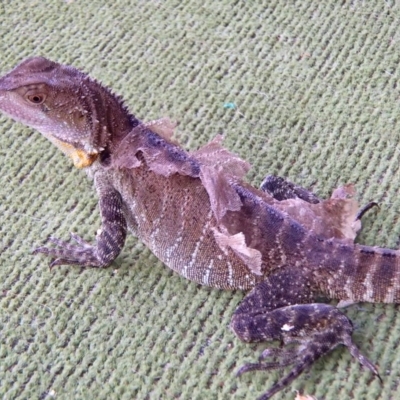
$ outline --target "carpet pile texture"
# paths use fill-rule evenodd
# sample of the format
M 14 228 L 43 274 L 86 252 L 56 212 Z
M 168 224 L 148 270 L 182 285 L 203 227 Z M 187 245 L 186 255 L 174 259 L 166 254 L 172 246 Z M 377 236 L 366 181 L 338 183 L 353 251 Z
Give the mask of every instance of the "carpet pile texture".
M 367 213 L 359 243 L 398 248 L 400 231 L 400 171 L 399 164 L 400 116 L 400 57 L 399 4 L 393 1 L 228 1 L 150 0 L 82 1 L 16 0 L 0 2 L 0 71 L 1 75 L 28 56 L 39 55 L 83 69 L 124 97 L 128 106 L 140 118 L 147 121 L 165 116 L 180 122 L 175 136 L 186 149 L 194 150 L 219 134 L 225 135 L 225 145 L 254 165 L 246 179 L 258 186 L 266 174 L 277 174 L 315 191 L 319 196 L 328 197 L 335 186 L 354 182 L 361 205 L 376 200 L 381 208 Z M 49 271 L 47 258 L 30 253 L 51 235 L 67 239 L 71 230 L 91 241 L 100 225 L 96 198 L 90 180 L 41 135 L 1 115 L 0 126 L 0 397 L 7 399 L 242 399 L 256 399 L 281 375 L 281 371 L 250 373 L 236 379 L 235 372 L 245 362 L 255 362 L 265 345 L 248 345 L 240 342 L 229 329 L 229 319 L 244 293 L 213 290 L 186 281 L 164 267 L 142 244 L 132 237 L 111 267 L 99 270 L 65 266 Z M 321 360 L 274 399 L 294 399 L 296 389 L 322 399 L 400 399 L 400 315 L 398 306 L 362 304 L 345 310 L 357 329 L 353 337 L 364 353 L 378 365 L 384 385 L 361 368 L 342 347 Z

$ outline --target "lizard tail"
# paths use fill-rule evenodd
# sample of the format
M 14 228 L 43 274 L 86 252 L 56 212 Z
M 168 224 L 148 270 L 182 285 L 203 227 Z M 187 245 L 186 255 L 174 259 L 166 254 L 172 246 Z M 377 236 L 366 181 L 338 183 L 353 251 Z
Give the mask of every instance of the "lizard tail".
M 321 282 L 321 289 L 331 297 L 346 301 L 382 303 L 400 303 L 400 251 L 383 248 L 360 245 L 356 244 L 352 245 L 338 244 L 333 245 L 332 241 L 327 241 L 326 246 L 334 247 L 330 253 L 324 253 L 332 256 L 326 256 L 321 266 L 318 270 L 325 276 L 320 276 Z M 327 268 L 324 272 L 323 268 Z

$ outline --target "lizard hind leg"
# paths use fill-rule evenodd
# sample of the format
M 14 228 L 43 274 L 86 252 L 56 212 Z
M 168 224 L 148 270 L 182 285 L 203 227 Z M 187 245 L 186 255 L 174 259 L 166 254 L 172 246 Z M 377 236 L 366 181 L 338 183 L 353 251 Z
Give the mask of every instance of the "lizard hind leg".
M 267 175 L 264 179 L 260 186 L 260 190 L 269 194 L 276 200 L 280 201 L 298 198 L 312 204 L 319 204 L 322 200 L 312 192 L 281 177 L 273 175 Z M 371 209 L 374 207 L 379 207 L 377 202 L 372 201 L 361 207 L 358 211 L 355 220 L 361 220 L 364 215 Z
M 267 175 L 264 179 L 260 186 L 261 190 L 269 194 L 276 200 L 280 201 L 290 199 L 299 198 L 307 202 L 312 204 L 316 204 L 321 201 L 315 194 L 308 190 L 300 186 L 298 186 L 289 181 L 284 179 L 284 178 L 273 175 Z
M 258 400 L 266 400 L 287 386 L 304 371 L 311 367 L 314 362 L 341 344 L 347 346 L 351 354 L 366 368 L 379 377 L 376 367 L 364 356 L 360 352 L 351 339 L 353 328 L 349 319 L 335 307 L 325 304 L 308 302 L 312 296 L 311 292 L 300 275 L 288 280 L 290 273 L 286 272 L 279 272 L 254 288 L 238 307 L 232 319 L 231 327 L 235 333 L 243 342 L 258 342 L 270 340 L 280 340 L 284 347 L 266 349 L 261 356 L 261 360 L 257 363 L 246 364 L 239 369 L 238 375 L 251 371 L 279 369 L 291 366 L 289 373 L 281 378 L 266 392 Z M 270 361 L 263 360 L 270 357 Z M 288 283 L 285 288 L 284 282 Z

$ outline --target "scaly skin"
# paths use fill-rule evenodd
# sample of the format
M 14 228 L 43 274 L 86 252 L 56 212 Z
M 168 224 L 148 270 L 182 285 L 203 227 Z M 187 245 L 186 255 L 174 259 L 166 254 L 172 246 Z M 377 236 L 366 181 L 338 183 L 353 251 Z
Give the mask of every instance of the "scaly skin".
M 337 189 L 331 199 L 323 201 L 308 191 L 276 177 L 268 177 L 259 190 L 241 180 L 249 168 L 248 164 L 222 147 L 218 138 L 197 151 L 189 153 L 170 140 L 170 133 L 165 123 L 144 124 L 131 114 L 111 91 L 78 70 L 37 56 L 23 62 L 0 79 L 0 109 L 14 119 L 38 130 L 71 158 L 76 167 L 83 168 L 93 180 L 98 195 L 102 226 L 93 245 L 73 234 L 74 244 L 52 238 L 53 246 L 42 246 L 35 251 L 52 257 L 51 266 L 70 264 L 92 267 L 109 266 L 123 248 L 128 229 L 140 239 L 169 267 L 181 275 L 198 283 L 222 289 L 252 289 L 233 315 L 231 326 L 236 335 L 245 342 L 280 340 L 283 344 L 294 343 L 290 348 L 264 350 L 262 358 L 270 357 L 273 361 L 244 365 L 238 374 L 257 369 L 268 370 L 292 365 L 292 370 L 260 398 L 267 399 L 290 383 L 316 360 L 340 344 L 345 345 L 360 363 L 378 376 L 378 372 L 372 363 L 361 354 L 351 339 L 352 323 L 334 306 L 316 303 L 316 297 L 322 294 L 345 303 L 360 301 L 400 303 L 400 257 L 397 251 L 354 244 L 353 240 L 361 226 L 359 220 L 367 207 L 358 212 L 356 202 L 346 197 L 353 192 L 350 186 Z

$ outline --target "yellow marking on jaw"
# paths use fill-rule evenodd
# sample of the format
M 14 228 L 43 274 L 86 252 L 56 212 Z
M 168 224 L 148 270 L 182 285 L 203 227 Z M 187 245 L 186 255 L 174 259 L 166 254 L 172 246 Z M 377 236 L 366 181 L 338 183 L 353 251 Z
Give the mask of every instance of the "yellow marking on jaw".
M 76 150 L 72 154 L 71 152 L 70 156 L 73 161 L 75 167 L 80 168 L 84 168 L 90 166 L 97 159 L 98 155 L 99 154 L 87 153 L 80 149 Z
M 80 149 L 76 149 L 72 144 L 66 143 L 54 138 L 51 138 L 51 141 L 62 151 L 68 156 L 72 159 L 74 166 L 79 169 L 87 167 L 93 164 L 93 162 L 98 158 L 98 153 L 88 153 Z

